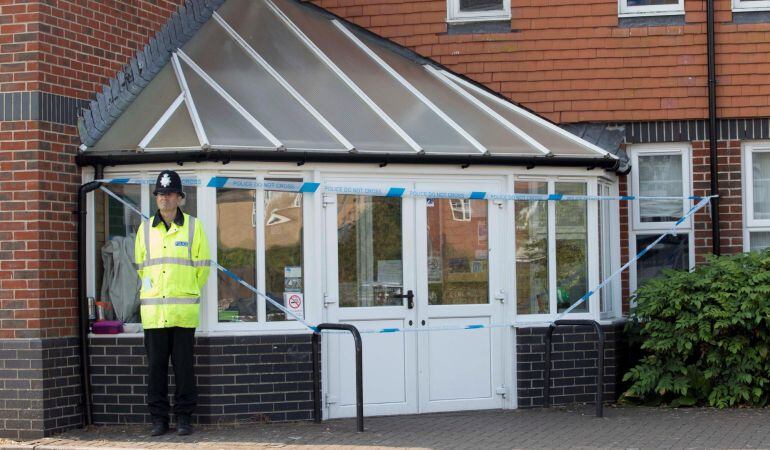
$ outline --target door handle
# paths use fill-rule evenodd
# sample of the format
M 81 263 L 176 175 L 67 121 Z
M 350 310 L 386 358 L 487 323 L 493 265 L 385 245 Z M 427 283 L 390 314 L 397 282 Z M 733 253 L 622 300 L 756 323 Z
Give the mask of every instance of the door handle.
M 391 298 L 402 298 L 400 299 L 406 298 L 407 300 L 407 305 L 408 309 L 413 309 L 414 307 L 414 294 L 412 290 L 408 290 L 406 294 L 399 294 L 391 295 Z

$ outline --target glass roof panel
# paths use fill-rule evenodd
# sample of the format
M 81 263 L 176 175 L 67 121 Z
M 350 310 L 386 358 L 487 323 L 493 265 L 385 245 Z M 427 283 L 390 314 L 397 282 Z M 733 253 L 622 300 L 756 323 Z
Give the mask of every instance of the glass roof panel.
M 365 152 L 414 153 L 412 149 L 357 95 L 318 57 L 263 3 L 250 0 L 228 0 L 217 12 L 245 41 L 277 71 L 346 138 L 361 152 Z
M 172 148 L 200 148 L 200 144 L 187 108 L 184 102 L 182 102 L 150 142 L 147 146 L 147 149 Z
M 211 20 L 200 29 L 194 39 L 184 47 L 184 52 L 231 96 L 286 146 L 290 150 L 347 150 L 327 130 L 264 69 L 241 48 L 216 21 Z
M 135 150 L 141 140 L 156 123 L 181 92 L 171 65 L 166 65 L 134 100 L 91 150 L 96 151 Z
M 314 13 L 307 8 L 287 2 L 280 2 L 282 10 L 331 60 L 366 93 L 425 150 L 425 154 L 481 154 L 456 131 L 382 68 L 347 37 L 329 20 Z
M 579 156 L 600 157 L 603 155 L 584 147 L 567 137 L 563 136 L 546 125 L 538 123 L 537 121 L 513 110 L 477 92 L 473 89 L 462 87 L 480 101 L 508 120 L 520 129 L 539 142 L 553 153 L 554 156 Z
M 275 146 L 255 128 L 235 109 L 184 62 L 180 61 L 182 69 L 193 99 L 195 107 L 203 125 L 205 132 L 212 147 L 223 146 L 228 146 L 262 148 L 275 148 Z
M 430 74 L 426 68 L 374 43 L 371 39 L 361 38 L 365 43 L 394 69 L 447 114 L 460 126 L 487 148 L 491 154 L 512 155 L 543 156 L 543 152 L 534 148 L 462 96 L 436 77 Z

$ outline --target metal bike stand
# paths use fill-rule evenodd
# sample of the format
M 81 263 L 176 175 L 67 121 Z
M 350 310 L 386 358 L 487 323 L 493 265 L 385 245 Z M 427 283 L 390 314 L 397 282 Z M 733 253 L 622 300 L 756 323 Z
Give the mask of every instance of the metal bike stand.
M 316 331 L 312 336 L 313 389 L 314 415 L 314 422 L 321 423 L 321 377 L 320 368 L 321 330 L 339 330 L 351 332 L 355 343 L 356 361 L 356 404 L 357 426 L 359 432 L 364 432 L 363 393 L 362 350 L 362 343 L 361 336 L 358 330 L 355 326 L 349 324 L 329 323 L 323 323 L 316 326 Z

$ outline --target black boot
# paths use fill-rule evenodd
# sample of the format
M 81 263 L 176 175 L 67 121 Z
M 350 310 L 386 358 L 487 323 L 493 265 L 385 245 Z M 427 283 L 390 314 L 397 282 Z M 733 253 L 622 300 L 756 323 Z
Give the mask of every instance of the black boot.
M 151 431 L 151 436 L 160 436 L 168 432 L 169 430 L 168 422 L 161 420 L 153 421 L 153 425 Z
M 180 436 L 185 436 L 189 435 L 193 433 L 193 427 L 191 424 L 191 420 L 190 416 L 177 416 L 177 434 Z

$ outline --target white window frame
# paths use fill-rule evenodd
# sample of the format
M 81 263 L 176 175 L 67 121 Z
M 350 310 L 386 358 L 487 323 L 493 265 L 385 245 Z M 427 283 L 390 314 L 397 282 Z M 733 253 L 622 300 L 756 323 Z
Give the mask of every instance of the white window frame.
M 750 242 L 750 236 L 751 232 L 770 232 L 770 219 L 758 220 L 754 219 L 753 200 L 753 157 L 754 153 L 770 153 L 770 141 L 762 142 L 747 142 L 742 144 L 742 160 L 743 200 L 744 222 L 743 230 L 744 236 L 744 251 L 750 251 L 751 247 Z
M 682 191 L 685 196 L 692 195 L 691 164 L 691 153 L 689 144 L 645 144 L 629 147 L 632 169 L 629 186 L 630 195 L 639 195 L 639 156 L 662 156 L 679 155 L 682 159 Z M 636 200 L 631 202 L 630 215 L 632 219 L 632 228 L 637 231 L 667 230 L 674 226 L 675 221 L 663 222 L 641 222 L 640 207 L 640 202 Z M 682 200 L 683 214 L 693 207 L 692 200 Z M 693 226 L 689 217 L 680 228 L 687 228 Z
M 467 222 L 471 221 L 472 217 L 471 200 L 469 199 L 450 199 L 450 208 L 452 213 L 452 217 L 454 221 L 458 221 Z
M 447 22 L 452 23 L 478 22 L 487 21 L 504 20 L 511 19 L 511 5 L 510 0 L 502 0 L 502 7 L 500 10 L 492 11 L 462 12 L 460 8 L 460 0 L 447 0 Z
M 513 302 L 516 319 L 516 324 L 523 326 L 529 323 L 538 323 L 551 322 L 562 313 L 558 312 L 557 299 L 556 229 L 556 210 L 554 201 L 547 201 L 548 225 L 547 230 L 549 305 L 549 312 L 538 314 L 521 314 L 516 311 L 517 300 L 515 287 L 512 291 L 514 298 Z M 587 256 L 587 289 L 593 289 L 600 281 L 599 264 L 598 225 L 598 201 L 588 201 L 586 210 L 587 244 L 586 252 Z M 515 177 L 515 182 L 543 182 L 547 183 L 548 194 L 555 194 L 556 183 L 584 183 L 586 187 L 586 195 L 597 195 L 598 189 L 598 180 L 594 178 L 562 177 Z M 589 319 L 596 320 L 600 319 L 600 306 L 599 295 L 595 294 L 588 298 L 588 312 L 571 312 L 563 316 L 564 319 Z
M 756 1 L 736 0 L 732 0 L 732 10 L 735 12 L 762 11 L 766 11 L 770 10 L 770 0 Z
M 607 228 L 601 228 L 602 234 L 597 231 L 599 238 L 598 242 L 604 239 L 604 245 L 608 247 L 610 260 L 603 263 L 608 263 L 608 267 L 603 266 L 601 262 L 604 256 L 601 251 L 597 250 L 599 257 L 597 269 L 600 281 L 604 281 L 605 275 L 614 273 L 621 265 L 619 245 L 612 245 L 613 242 L 619 242 L 620 230 L 620 222 L 619 201 L 604 201 L 599 202 L 597 212 L 597 224 L 602 220 L 606 219 Z M 622 310 L 622 295 L 621 276 L 616 276 L 609 284 L 600 290 L 600 318 L 604 320 L 620 317 Z M 599 195 L 618 196 L 618 182 L 602 179 L 599 182 Z M 609 212 L 608 217 L 599 217 L 602 205 L 606 205 Z M 603 305 L 609 306 L 602 312 Z
M 683 159 L 682 168 L 683 174 L 682 179 L 684 196 L 692 196 L 691 148 L 689 144 L 678 143 L 666 144 L 643 144 L 631 146 L 627 149 L 632 163 L 632 169 L 628 185 L 630 190 L 629 195 L 638 195 L 639 191 L 638 184 L 638 155 L 681 155 Z M 633 258 L 642 249 L 638 249 L 636 243 L 637 235 L 660 235 L 674 226 L 675 222 L 641 223 L 639 219 L 639 203 L 636 199 L 629 204 L 629 257 Z M 695 240 L 692 220 L 688 219 L 679 226 L 675 234 L 679 235 L 688 234 L 688 270 L 693 270 L 695 266 Z M 630 292 L 634 293 L 638 289 L 637 264 L 635 261 L 630 267 L 629 280 Z M 692 200 L 683 200 L 683 214 L 693 207 Z
M 678 3 L 674 5 L 661 5 L 639 6 L 628 6 L 628 0 L 619 0 L 619 16 L 622 17 L 645 16 L 660 15 L 681 15 L 685 13 L 684 6 L 684 0 L 678 0 Z
M 218 286 L 216 279 L 216 269 L 212 268 L 212 274 L 206 286 L 207 297 L 216 301 L 205 301 L 205 307 L 201 309 L 201 330 L 213 333 L 225 332 L 229 335 L 236 332 L 304 331 L 306 327 L 296 320 L 274 321 L 268 322 L 266 316 L 266 299 L 257 295 L 257 322 L 218 322 Z M 255 287 L 260 292 L 266 292 L 265 242 L 264 217 L 266 213 L 264 206 L 266 190 L 256 189 L 256 213 L 254 217 L 256 238 L 257 260 L 257 282 Z M 216 189 L 201 189 L 198 194 L 209 194 L 204 201 L 203 195 L 199 195 L 199 206 L 207 205 L 207 223 L 211 224 L 211 230 L 206 230 L 212 255 L 217 255 Z M 224 176 L 251 180 L 262 183 L 266 178 L 273 180 L 282 178 L 307 180 L 307 176 L 302 174 L 281 174 L 262 172 L 235 172 L 219 171 L 200 176 Z M 309 197 L 303 195 L 302 210 L 303 228 L 303 242 L 308 242 L 311 205 Z M 303 268 L 305 307 L 305 318 L 309 316 L 307 274 L 305 267 L 307 263 L 307 246 L 303 246 Z

